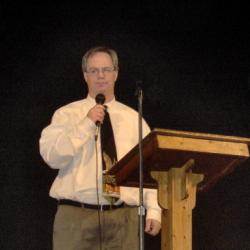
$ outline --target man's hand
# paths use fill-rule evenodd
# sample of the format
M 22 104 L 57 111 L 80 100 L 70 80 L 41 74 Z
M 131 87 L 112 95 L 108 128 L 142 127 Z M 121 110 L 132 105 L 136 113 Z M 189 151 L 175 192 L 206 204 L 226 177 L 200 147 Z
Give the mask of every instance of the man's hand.
M 95 124 L 98 120 L 101 124 L 103 122 L 105 114 L 105 107 L 102 105 L 98 104 L 96 105 L 92 108 L 89 111 L 87 115 L 88 119 L 89 117 Z
M 161 228 L 161 223 L 159 221 L 152 219 L 147 219 L 146 222 L 145 228 L 145 232 L 153 236 L 157 235 L 159 232 Z

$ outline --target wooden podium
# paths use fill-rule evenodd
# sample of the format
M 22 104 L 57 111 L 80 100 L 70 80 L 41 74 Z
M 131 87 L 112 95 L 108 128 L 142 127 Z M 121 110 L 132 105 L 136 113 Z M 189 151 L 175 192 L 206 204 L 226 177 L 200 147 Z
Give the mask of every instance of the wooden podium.
M 210 188 L 223 177 L 231 172 L 244 161 L 249 157 L 249 152 L 250 138 L 227 136 L 162 129 L 154 129 L 150 134 L 143 139 L 143 153 L 144 187 L 154 188 L 158 188 L 158 201 L 163 210 L 162 215 L 161 246 L 162 250 L 192 250 L 192 211 L 195 206 L 196 200 L 196 192 L 204 192 Z M 107 183 L 122 186 L 139 186 L 139 167 L 138 144 L 108 172 L 106 178 Z

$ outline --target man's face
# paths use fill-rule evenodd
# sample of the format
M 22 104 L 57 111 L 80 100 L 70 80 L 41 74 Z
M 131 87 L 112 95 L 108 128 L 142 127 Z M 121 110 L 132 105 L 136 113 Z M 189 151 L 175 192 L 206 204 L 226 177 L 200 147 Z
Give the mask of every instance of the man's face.
M 117 78 L 118 74 L 118 72 L 114 70 L 114 66 L 112 62 L 111 57 L 106 53 L 102 52 L 98 52 L 93 55 L 94 56 L 89 57 L 89 58 L 87 62 L 87 72 L 84 72 L 84 78 L 88 86 L 88 91 L 91 97 L 95 98 L 95 96 L 99 93 L 103 93 L 106 97 L 106 99 L 112 99 L 114 96 L 114 90 L 115 82 Z

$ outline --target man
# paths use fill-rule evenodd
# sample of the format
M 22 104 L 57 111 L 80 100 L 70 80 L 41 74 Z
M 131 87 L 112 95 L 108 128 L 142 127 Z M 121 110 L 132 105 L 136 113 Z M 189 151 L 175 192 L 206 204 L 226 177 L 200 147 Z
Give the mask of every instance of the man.
M 58 208 L 54 223 L 53 244 L 54 250 L 91 249 L 138 249 L 138 214 L 139 192 L 138 188 L 124 187 L 119 187 L 118 197 L 112 205 L 103 192 L 102 161 L 100 133 L 97 138 L 97 123 L 102 124 L 106 116 L 106 109 L 110 115 L 116 147 L 117 160 L 121 159 L 128 151 L 138 143 L 138 114 L 132 109 L 116 100 L 114 92 L 115 85 L 118 75 L 118 57 L 114 50 L 104 47 L 95 47 L 86 52 L 82 60 L 83 75 L 88 87 L 88 95 L 85 99 L 71 103 L 57 110 L 53 116 L 51 124 L 42 131 L 40 142 L 40 152 L 44 160 L 51 168 L 60 169 L 50 191 L 50 196 L 58 200 Z M 145 232 L 155 236 L 160 230 L 161 210 L 157 203 L 157 190 L 144 189 L 144 204 L 147 210 L 145 228 Z M 95 97 L 101 93 L 105 98 L 105 105 L 95 103 Z M 143 120 L 143 137 L 150 132 L 148 125 Z

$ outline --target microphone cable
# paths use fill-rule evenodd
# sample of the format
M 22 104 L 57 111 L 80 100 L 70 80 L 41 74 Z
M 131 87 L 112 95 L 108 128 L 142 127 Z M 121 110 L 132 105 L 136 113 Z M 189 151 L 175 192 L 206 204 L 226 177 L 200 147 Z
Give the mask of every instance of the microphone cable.
M 96 127 L 95 140 L 95 146 L 96 164 L 96 186 L 97 202 L 98 208 L 100 205 L 99 189 L 98 180 L 99 167 L 98 160 L 98 144 L 97 146 L 98 135 L 100 130 L 100 126 L 98 126 Z M 103 236 L 102 231 L 103 233 L 101 219 L 101 213 L 99 208 L 98 210 L 98 215 L 99 233 L 99 242 L 100 246 L 99 249 L 102 250 Z
M 98 183 L 99 164 L 98 161 L 98 147 L 97 143 L 98 139 L 98 135 L 100 134 L 100 122 L 97 122 L 96 125 L 97 125 L 96 129 L 95 138 L 95 142 L 96 160 L 96 184 L 97 202 L 98 206 L 100 206 L 99 188 Z M 101 222 L 101 216 L 100 209 L 98 209 L 98 216 L 99 230 L 99 234 L 100 250 L 102 250 L 103 238 L 103 225 Z M 105 102 L 105 98 L 104 94 L 100 93 L 98 94 L 97 94 L 95 98 L 96 104 L 99 104 L 103 105 Z

